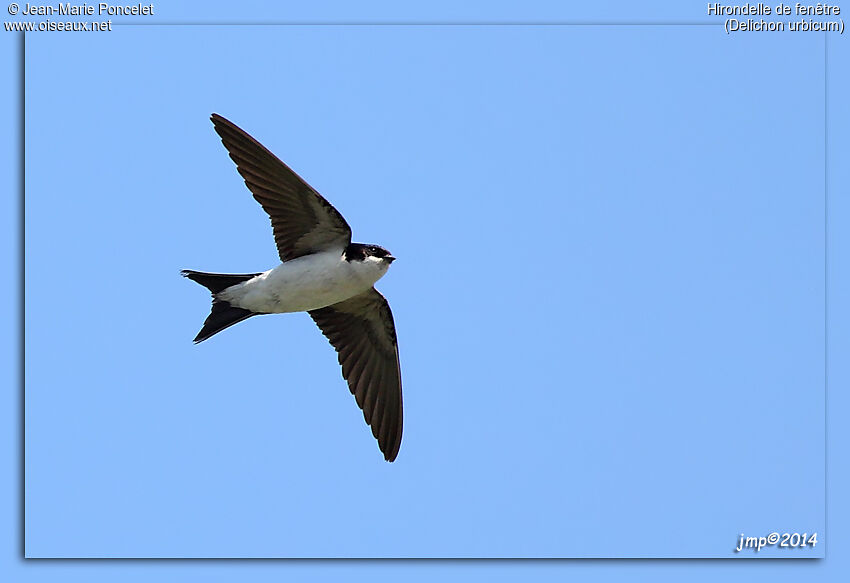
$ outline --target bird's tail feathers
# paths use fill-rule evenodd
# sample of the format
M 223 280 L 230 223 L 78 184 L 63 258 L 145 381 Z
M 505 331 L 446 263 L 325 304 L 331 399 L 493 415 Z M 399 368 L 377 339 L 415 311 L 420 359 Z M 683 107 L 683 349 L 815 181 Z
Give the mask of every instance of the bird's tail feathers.
M 212 294 L 218 293 L 236 284 L 249 280 L 261 274 L 262 273 L 246 274 L 225 274 L 201 272 L 190 270 L 182 270 L 181 275 L 190 279 L 209 289 Z
M 221 331 L 258 313 L 242 308 L 233 306 L 228 302 L 214 297 L 210 314 L 206 319 L 201 330 L 194 339 L 195 344 L 201 342 Z M 183 270 L 180 274 L 208 288 L 212 294 L 216 294 L 232 286 L 250 279 L 261 274 L 221 274 L 200 272 L 189 270 Z

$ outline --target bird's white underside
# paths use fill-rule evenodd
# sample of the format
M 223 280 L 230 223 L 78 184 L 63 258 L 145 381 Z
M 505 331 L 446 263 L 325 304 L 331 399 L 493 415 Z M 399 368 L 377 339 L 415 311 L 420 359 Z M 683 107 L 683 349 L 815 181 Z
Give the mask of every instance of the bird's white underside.
M 227 301 L 232 305 L 260 313 L 283 313 L 314 310 L 345 300 L 368 290 L 386 273 L 389 263 L 375 257 L 368 257 L 362 261 L 346 261 L 343 248 L 338 248 L 315 253 L 288 261 L 249 280 L 231 287 L 217 294 L 217 298 Z

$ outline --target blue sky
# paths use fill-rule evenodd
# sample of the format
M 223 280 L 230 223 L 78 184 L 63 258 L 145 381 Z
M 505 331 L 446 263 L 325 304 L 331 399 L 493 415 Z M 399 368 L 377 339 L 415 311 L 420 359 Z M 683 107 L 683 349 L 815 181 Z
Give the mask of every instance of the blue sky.
M 28 35 L 26 47 L 26 550 L 29 557 L 733 557 L 740 533 L 819 532 L 815 549 L 763 549 L 758 557 L 823 557 L 827 551 L 825 481 L 825 411 L 824 294 L 828 302 L 828 410 L 840 403 L 842 330 L 841 269 L 846 112 L 840 109 L 847 82 L 830 75 L 828 233 L 824 221 L 824 37 L 819 34 L 726 34 L 714 26 L 122 26 L 102 35 Z M 181 268 L 247 273 L 271 268 L 277 260 L 267 218 L 246 190 L 207 119 L 212 111 L 224 115 L 255 136 L 329 199 L 352 225 L 356 241 L 380 243 L 400 258 L 377 287 L 391 302 L 398 330 L 405 398 L 405 435 L 398 461 L 385 464 L 340 375 L 333 350 L 305 314 L 253 318 L 196 347 L 191 341 L 208 311 L 208 293 L 178 275 Z M 401 19 L 417 22 L 496 20 L 705 22 L 704 7 L 653 5 L 642 14 L 613 2 L 590 13 L 538 3 L 521 12 L 508 6 L 416 9 L 369 5 L 360 13 L 328 3 L 300 12 L 256 8 L 157 9 L 161 22 Z M 581 563 L 428 563 L 424 574 L 556 577 L 577 569 L 587 578 L 658 567 L 671 577 L 689 564 Z M 149 565 L 168 581 L 248 569 L 257 579 L 276 575 L 277 564 L 159 564 Z M 99 563 L 16 565 L 21 577 L 95 577 Z M 414 563 L 358 564 L 358 572 L 401 576 Z M 830 71 L 847 64 L 844 38 L 829 38 Z M 296 563 L 286 569 L 334 578 L 339 565 Z M 828 562 L 783 566 L 786 577 L 828 567 Z M 108 563 L 103 577 L 115 577 L 125 563 Z

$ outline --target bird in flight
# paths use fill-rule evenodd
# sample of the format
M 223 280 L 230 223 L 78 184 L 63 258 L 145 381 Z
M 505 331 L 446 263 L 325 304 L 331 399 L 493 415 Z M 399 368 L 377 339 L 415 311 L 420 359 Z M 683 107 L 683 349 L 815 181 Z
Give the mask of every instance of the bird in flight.
M 337 352 L 343 375 L 387 461 L 396 460 L 402 437 L 402 390 L 396 331 L 388 301 L 372 286 L 384 275 L 395 258 L 384 247 L 351 242 L 351 229 L 343 217 L 331 204 L 272 153 L 242 129 L 218 114 L 213 114 L 210 119 L 248 188 L 270 218 L 281 264 L 264 273 L 224 274 L 182 270 L 182 275 L 206 287 L 212 294 L 212 309 L 193 342 L 199 343 L 228 327 L 255 315 L 307 311 Z

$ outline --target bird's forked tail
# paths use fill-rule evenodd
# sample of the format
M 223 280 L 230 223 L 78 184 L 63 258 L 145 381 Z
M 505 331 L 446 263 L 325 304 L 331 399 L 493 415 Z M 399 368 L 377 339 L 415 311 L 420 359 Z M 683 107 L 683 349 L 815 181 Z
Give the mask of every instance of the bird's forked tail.
M 232 306 L 229 302 L 215 298 L 216 294 L 232 286 L 256 277 L 260 273 L 250 274 L 221 274 L 200 272 L 191 270 L 182 270 L 182 275 L 206 287 L 213 295 L 211 313 L 206 319 L 201 330 L 194 339 L 195 344 L 201 342 L 224 329 L 250 317 L 258 313 L 243 308 Z

